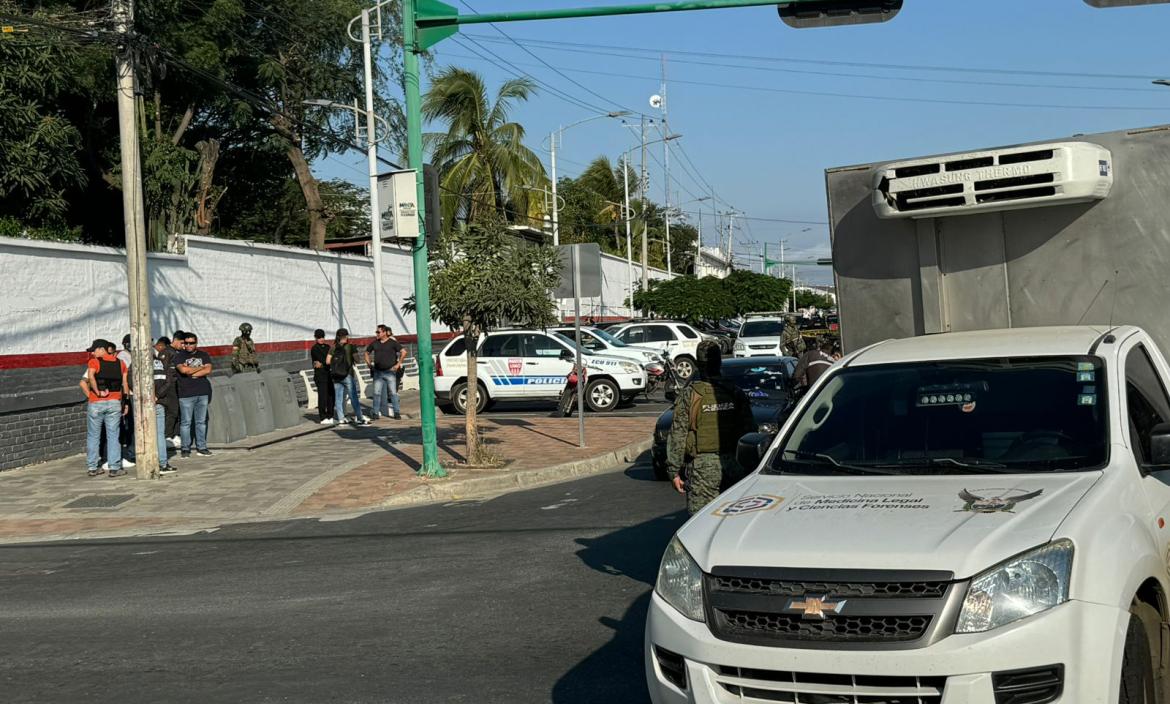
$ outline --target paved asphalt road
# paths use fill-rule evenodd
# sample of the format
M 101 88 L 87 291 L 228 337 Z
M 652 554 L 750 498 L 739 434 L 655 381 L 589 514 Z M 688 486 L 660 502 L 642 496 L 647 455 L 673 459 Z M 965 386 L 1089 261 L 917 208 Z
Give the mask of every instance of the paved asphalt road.
M 680 496 L 652 480 L 645 460 L 626 471 L 477 502 L 384 512 L 339 522 L 296 521 L 241 525 L 204 536 L 0 548 L 0 702 L 18 702 L 398 702 L 416 704 L 435 702 L 596 704 L 602 702 L 647 702 L 641 652 L 644 616 L 661 552 L 685 517 Z
M 648 398 L 644 395 L 637 397 L 632 404 L 620 406 L 615 410 L 602 414 L 596 414 L 586 411 L 586 420 L 595 415 L 610 417 L 631 417 L 648 416 L 657 417 L 670 407 L 661 390 Z M 483 415 L 488 418 L 526 417 L 532 415 L 548 415 L 556 410 L 556 401 L 500 401 Z

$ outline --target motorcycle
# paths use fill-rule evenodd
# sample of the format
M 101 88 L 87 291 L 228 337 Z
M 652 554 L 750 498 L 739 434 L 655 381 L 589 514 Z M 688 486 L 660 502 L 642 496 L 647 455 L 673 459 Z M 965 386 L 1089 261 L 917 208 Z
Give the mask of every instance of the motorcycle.
M 577 398 L 578 390 L 580 385 L 578 371 L 575 366 L 566 376 L 566 385 L 559 396 L 557 412 L 554 417 L 570 417 L 573 413 L 577 406 Z M 579 376 L 583 377 L 586 375 L 582 374 Z

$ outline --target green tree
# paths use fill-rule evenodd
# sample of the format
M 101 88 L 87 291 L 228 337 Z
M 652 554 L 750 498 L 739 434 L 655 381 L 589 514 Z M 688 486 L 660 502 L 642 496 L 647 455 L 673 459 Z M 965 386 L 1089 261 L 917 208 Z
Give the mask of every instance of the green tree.
M 511 111 L 518 102 L 527 101 L 535 91 L 535 83 L 529 78 L 507 80 L 501 85 L 493 99 L 489 98 L 487 87 L 479 74 L 464 68 L 448 67 L 437 75 L 423 100 L 422 111 L 426 119 L 446 123 L 447 132 L 425 134 L 425 144 L 439 172 L 444 191 L 443 198 L 444 222 L 453 223 L 457 220 L 473 222 L 498 214 L 510 219 L 527 218 L 531 215 L 529 188 L 544 188 L 548 181 L 544 168 L 538 156 L 524 144 L 525 131 L 522 125 L 509 119 Z
M 433 255 L 430 266 L 432 316 L 453 329 L 462 330 L 466 338 L 467 374 L 466 458 L 469 464 L 485 464 L 490 458 L 483 450 L 478 432 L 476 408 L 478 403 L 477 350 L 480 336 L 492 329 L 506 325 L 542 327 L 556 323 L 556 309 L 551 292 L 559 284 L 560 260 L 552 247 L 528 245 L 509 232 L 504 221 L 498 217 L 486 216 L 464 228 L 452 229 L 443 235 Z M 412 296 L 403 307 L 405 311 L 418 313 Z
M 803 290 L 796 290 L 796 306 L 799 308 L 805 308 L 814 307 L 820 310 L 824 310 L 831 309 L 835 307 L 833 300 L 830 296 L 815 291 Z
M 736 270 L 722 280 L 730 298 L 730 302 L 735 314 L 740 315 L 751 312 L 780 311 L 786 308 L 792 285 L 788 280 L 744 270 Z
M 789 281 L 744 270 L 737 270 L 725 278 L 705 277 L 698 279 L 691 277 L 677 277 L 668 281 L 652 281 L 648 290 L 634 292 L 634 307 L 662 316 L 694 322 L 732 317 L 749 313 L 784 309 L 790 290 Z

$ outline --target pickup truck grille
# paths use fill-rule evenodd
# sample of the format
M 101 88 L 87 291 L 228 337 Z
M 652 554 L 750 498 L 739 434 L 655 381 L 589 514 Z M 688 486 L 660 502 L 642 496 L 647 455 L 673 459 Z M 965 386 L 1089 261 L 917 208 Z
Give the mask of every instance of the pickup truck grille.
M 951 573 L 931 572 L 837 570 L 796 570 L 728 567 L 714 569 L 704 582 L 707 622 L 713 634 L 720 639 L 747 644 L 799 648 L 833 647 L 837 644 L 863 648 L 922 647 L 952 630 L 963 587 L 953 582 Z
M 946 677 L 884 676 L 868 676 L 841 674 L 820 674 L 766 670 L 720 666 L 715 668 L 715 679 L 723 690 L 734 697 L 747 701 L 785 702 L 795 704 L 938 704 L 942 699 L 946 684 Z

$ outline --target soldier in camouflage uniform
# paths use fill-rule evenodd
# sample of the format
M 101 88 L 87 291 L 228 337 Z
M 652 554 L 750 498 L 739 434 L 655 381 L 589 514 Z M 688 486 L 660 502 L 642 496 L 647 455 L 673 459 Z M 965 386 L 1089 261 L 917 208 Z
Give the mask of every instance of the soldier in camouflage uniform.
M 234 373 L 259 371 L 259 362 L 254 343 L 251 338 L 252 326 L 247 323 L 242 323 L 239 328 L 241 334 L 233 342 L 231 367 Z
M 746 474 L 734 456 L 740 436 L 756 430 L 748 398 L 741 389 L 721 377 L 722 358 L 717 342 L 703 341 L 697 351 L 699 380 L 679 390 L 674 403 L 674 416 L 667 444 L 667 472 L 676 490 L 686 494 L 688 511 L 693 515 L 717 497 L 725 480 L 737 481 Z M 685 466 L 685 478 L 681 476 Z
M 800 357 L 806 350 L 806 345 L 800 333 L 797 316 L 794 314 L 787 314 L 785 317 L 785 324 L 781 341 L 781 353 L 789 356 Z

